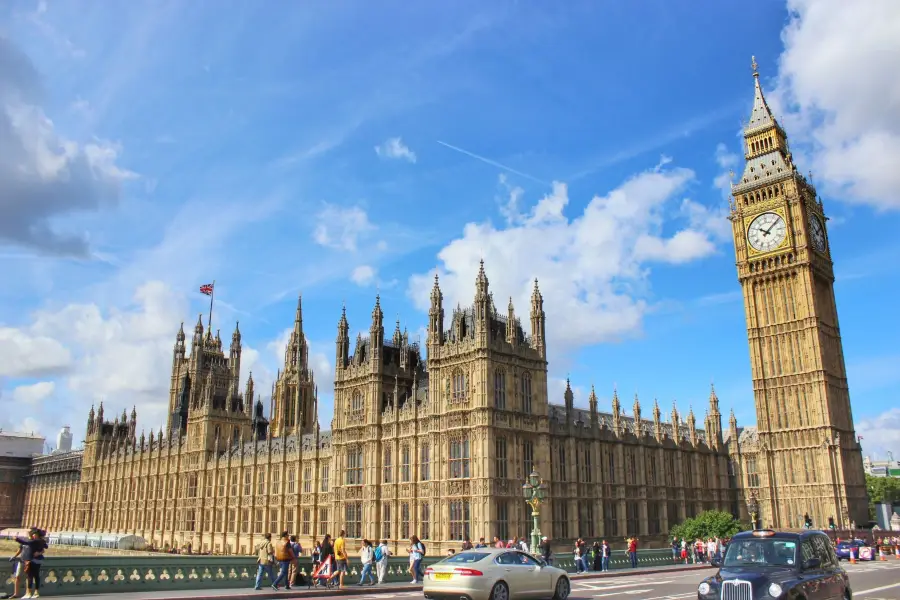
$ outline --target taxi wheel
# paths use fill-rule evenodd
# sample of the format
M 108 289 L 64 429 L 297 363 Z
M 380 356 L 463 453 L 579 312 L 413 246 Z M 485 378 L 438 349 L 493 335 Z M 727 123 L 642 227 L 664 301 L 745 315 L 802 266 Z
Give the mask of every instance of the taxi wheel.
M 490 596 L 490 600 L 509 600 L 509 593 L 508 588 L 506 584 L 502 582 L 497 582 L 492 588 Z
M 555 588 L 555 592 L 552 600 L 567 600 L 571 590 L 569 582 L 567 578 L 563 576 L 558 579 Z

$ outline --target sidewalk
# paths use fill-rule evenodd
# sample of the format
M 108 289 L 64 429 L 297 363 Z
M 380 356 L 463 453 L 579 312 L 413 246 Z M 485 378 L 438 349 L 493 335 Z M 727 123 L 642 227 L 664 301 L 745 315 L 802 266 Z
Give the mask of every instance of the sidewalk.
M 283 589 L 277 592 L 268 587 L 258 591 L 249 587 L 245 589 L 199 589 L 145 592 L 119 592 L 74 596 L 82 600 L 109 600 L 113 593 L 117 600 L 247 600 L 251 598 L 259 600 L 270 600 L 286 598 L 311 598 L 385 594 L 392 594 L 417 591 L 422 589 L 421 584 L 401 583 L 387 583 L 380 585 L 359 586 L 354 583 L 341 588 L 308 588 L 304 586 L 295 587 L 288 591 Z M 609 572 L 592 572 L 569 575 L 573 582 L 588 580 L 604 579 L 687 571 L 697 571 L 712 568 L 705 564 L 696 564 L 686 565 L 675 565 L 644 567 L 633 569 L 619 569 Z

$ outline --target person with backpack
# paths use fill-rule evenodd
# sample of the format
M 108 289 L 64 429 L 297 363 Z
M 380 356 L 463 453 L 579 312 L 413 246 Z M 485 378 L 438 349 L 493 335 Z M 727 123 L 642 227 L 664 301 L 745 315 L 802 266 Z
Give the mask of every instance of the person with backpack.
M 410 557 L 411 565 L 410 569 L 412 578 L 412 584 L 421 583 L 424 576 L 421 566 L 422 561 L 426 553 L 425 545 L 421 542 L 417 536 L 413 535 L 410 539 L 410 546 L 408 550 Z
M 289 569 L 294 557 L 291 547 L 288 532 L 284 531 L 274 546 L 275 554 L 275 559 L 280 565 L 279 573 L 272 585 L 272 588 L 277 591 L 279 583 L 284 582 L 287 590 L 291 589 L 290 582 L 288 575 Z
M 360 549 L 360 558 L 362 565 L 362 569 L 358 585 L 363 587 L 367 578 L 371 578 L 371 585 L 376 585 L 376 578 L 372 572 L 372 568 L 374 563 L 374 551 L 370 540 L 364 539 Z
M 382 540 L 380 544 L 374 548 L 374 558 L 376 567 L 377 581 L 379 584 L 383 584 L 388 570 L 388 559 L 391 554 L 389 550 L 387 540 Z

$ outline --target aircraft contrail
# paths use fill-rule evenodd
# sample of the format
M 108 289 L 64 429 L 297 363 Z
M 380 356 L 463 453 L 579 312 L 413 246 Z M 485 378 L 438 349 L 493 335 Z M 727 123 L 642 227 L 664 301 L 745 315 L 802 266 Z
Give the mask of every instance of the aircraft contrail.
M 541 184 L 548 186 L 552 185 L 547 182 L 526 173 L 517 170 L 498 162 L 450 144 L 440 140 L 436 140 L 438 144 L 460 153 L 476 159 L 490 165 L 520 176 Z

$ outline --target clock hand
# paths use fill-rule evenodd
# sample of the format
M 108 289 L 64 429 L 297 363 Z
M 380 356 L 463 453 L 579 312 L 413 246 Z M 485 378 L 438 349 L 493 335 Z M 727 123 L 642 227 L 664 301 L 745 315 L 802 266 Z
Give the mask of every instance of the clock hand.
M 768 235 L 777 223 L 777 221 L 776 221 L 764 232 L 766 236 L 767 235 Z

